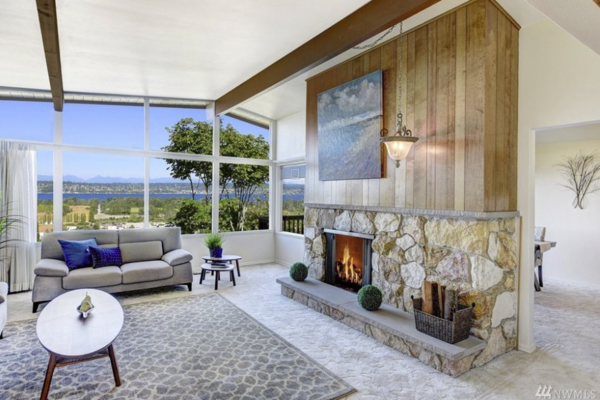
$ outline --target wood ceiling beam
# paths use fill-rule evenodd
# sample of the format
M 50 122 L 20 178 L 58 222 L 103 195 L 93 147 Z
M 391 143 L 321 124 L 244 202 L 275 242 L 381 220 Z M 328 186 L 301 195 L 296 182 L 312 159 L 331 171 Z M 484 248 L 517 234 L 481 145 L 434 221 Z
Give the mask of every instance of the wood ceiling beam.
M 599 6 L 600 6 L 600 0 L 592 0 Z
M 441 0 L 373 0 L 304 44 L 216 100 L 215 109 L 216 114 L 223 114 L 240 104 L 268 90 L 284 83 L 342 53 L 436 3 Z
M 57 19 L 56 0 L 36 0 L 44 50 L 47 66 L 51 91 L 55 111 L 63 111 L 64 95 L 62 77 Z

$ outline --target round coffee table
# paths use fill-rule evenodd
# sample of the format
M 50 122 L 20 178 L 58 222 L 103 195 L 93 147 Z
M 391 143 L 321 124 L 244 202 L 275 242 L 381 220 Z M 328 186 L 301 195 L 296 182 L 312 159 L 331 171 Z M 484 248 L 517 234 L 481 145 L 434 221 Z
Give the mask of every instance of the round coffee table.
M 58 367 L 105 357 L 110 357 L 116 387 L 121 385 L 114 349 L 112 344 L 122 329 L 124 318 L 123 309 L 117 300 L 107 293 L 93 289 L 82 289 L 68 292 L 52 300 L 42 311 L 37 322 L 37 335 L 41 344 L 48 352 L 50 357 L 41 396 L 41 399 L 47 399 L 54 369 Z M 81 318 L 76 308 L 85 299 L 86 293 L 91 297 L 94 308 L 86 320 Z
M 232 264 L 235 260 L 238 276 L 239 278 L 240 276 L 240 269 L 239 262 L 242 258 L 241 256 L 235 255 L 223 255 L 220 258 L 208 256 L 203 256 L 203 260 L 208 263 L 227 263 Z
M 229 272 L 230 276 L 230 281 L 232 281 L 234 286 L 236 286 L 234 270 L 234 266 L 230 264 L 205 263 L 201 265 L 202 270 L 199 283 L 202 284 L 205 279 L 206 275 L 206 271 L 211 271 L 211 273 L 215 273 L 215 290 L 218 290 L 218 283 L 220 279 L 220 272 Z

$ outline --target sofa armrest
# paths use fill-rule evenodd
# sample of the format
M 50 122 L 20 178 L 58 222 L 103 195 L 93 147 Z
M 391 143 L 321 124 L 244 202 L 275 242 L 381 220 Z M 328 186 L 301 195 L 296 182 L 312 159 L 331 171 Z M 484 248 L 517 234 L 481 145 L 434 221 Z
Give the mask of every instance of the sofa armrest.
M 49 259 L 41 259 L 37 264 L 34 269 L 34 274 L 38 276 L 59 277 L 63 277 L 68 275 L 69 270 L 65 262 L 61 260 Z
M 192 261 L 193 257 L 190 253 L 185 250 L 181 249 L 178 249 L 168 252 L 163 255 L 162 260 L 166 262 L 172 266 L 183 264 Z
M 4 303 L 6 301 L 6 297 L 8 293 L 8 284 L 5 282 L 0 282 L 0 304 Z

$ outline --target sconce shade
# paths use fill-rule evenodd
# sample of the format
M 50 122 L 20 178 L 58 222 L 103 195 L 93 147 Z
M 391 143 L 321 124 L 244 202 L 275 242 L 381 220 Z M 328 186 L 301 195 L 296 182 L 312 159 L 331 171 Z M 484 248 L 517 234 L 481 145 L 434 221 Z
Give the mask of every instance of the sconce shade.
M 395 136 L 389 136 L 381 138 L 381 142 L 385 144 L 390 158 L 396 161 L 396 167 L 399 167 L 400 161 L 404 159 L 410 151 L 413 145 L 418 139 L 417 137 L 409 136 L 401 136 L 397 135 Z

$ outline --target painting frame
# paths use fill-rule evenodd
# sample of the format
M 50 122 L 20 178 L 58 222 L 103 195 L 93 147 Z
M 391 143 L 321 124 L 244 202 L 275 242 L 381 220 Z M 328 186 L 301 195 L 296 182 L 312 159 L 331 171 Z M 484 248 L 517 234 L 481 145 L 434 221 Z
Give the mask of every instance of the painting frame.
M 384 178 L 384 157 L 380 140 L 384 110 L 383 97 L 384 77 L 383 70 L 379 69 L 317 94 L 317 124 L 319 181 L 376 179 Z

